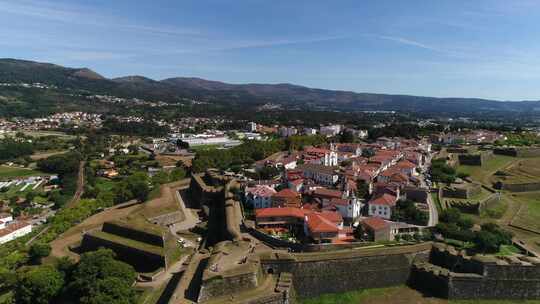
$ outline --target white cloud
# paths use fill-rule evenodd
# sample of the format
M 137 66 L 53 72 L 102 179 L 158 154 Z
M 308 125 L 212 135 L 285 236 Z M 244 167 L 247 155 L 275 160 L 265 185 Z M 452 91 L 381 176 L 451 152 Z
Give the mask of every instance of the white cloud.
M 71 24 L 86 25 L 127 30 L 142 33 L 162 35 L 189 36 L 201 35 L 200 31 L 196 29 L 146 25 L 143 25 L 119 18 L 118 16 L 112 16 L 92 9 L 92 7 L 72 6 L 62 6 L 46 1 L 22 0 L 13 1 L 9 0 L 0 0 L 0 12 L 15 15 L 19 15 L 47 20 L 55 22 L 59 22 Z

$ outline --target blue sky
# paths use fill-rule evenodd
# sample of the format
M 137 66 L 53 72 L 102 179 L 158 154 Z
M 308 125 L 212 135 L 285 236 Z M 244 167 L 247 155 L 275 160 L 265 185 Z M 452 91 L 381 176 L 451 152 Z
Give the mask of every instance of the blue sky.
M 263 83 L 293 83 L 313 87 L 367 92 L 441 96 L 490 98 L 504 100 L 540 99 L 540 1 L 500 0 L 375 1 L 353 0 L 197 0 L 139 1 L 135 0 L 53 1 L 0 0 L 0 56 L 49 62 L 75 67 L 88 67 L 108 77 L 142 75 L 155 79 L 177 76 L 191 76 L 236 83 L 258 82 Z

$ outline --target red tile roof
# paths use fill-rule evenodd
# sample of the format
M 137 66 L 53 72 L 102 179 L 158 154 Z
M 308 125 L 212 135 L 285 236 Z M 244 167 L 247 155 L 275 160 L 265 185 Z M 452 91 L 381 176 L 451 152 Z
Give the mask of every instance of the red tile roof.
M 324 216 L 323 217 L 321 213 L 312 213 L 307 215 L 307 219 L 308 229 L 313 233 L 336 232 L 336 234 L 339 230 L 336 224 L 329 220 Z
M 349 204 L 349 200 L 348 199 L 336 198 L 332 198 L 330 201 L 331 204 L 336 205 L 347 206 Z
M 313 192 L 312 194 L 315 196 L 331 197 L 340 198 L 342 197 L 342 192 L 338 190 L 334 190 L 325 188 L 316 188 Z
M 386 193 L 384 193 L 384 194 L 370 201 L 369 202 L 370 206 L 371 204 L 376 205 L 380 205 L 395 206 L 396 204 L 397 199 L 396 197 Z
M 337 224 L 338 224 L 344 221 L 340 213 L 336 212 L 326 211 L 324 211 L 319 214 L 322 216 L 326 219 Z
M 310 212 L 311 211 L 301 209 L 299 208 L 288 207 L 284 207 L 282 208 L 263 208 L 255 210 L 255 214 L 256 218 L 277 217 L 294 217 L 303 219 L 305 215 L 306 212 Z
M 307 154 L 318 154 L 323 155 L 331 152 L 330 150 L 322 148 L 308 147 L 309 148 L 305 148 L 304 151 Z
M 371 217 L 364 219 L 362 222 L 362 224 L 370 228 L 375 231 L 385 229 L 389 227 L 389 223 L 379 217 Z
M 299 193 L 288 188 L 286 188 L 276 193 L 273 197 L 280 198 L 295 198 L 300 196 L 300 194 Z
M 21 221 L 9 225 L 3 229 L 0 229 L 0 237 L 2 237 L 14 232 L 25 227 L 31 225 L 27 222 Z
M 402 160 L 396 164 L 399 168 L 408 169 L 412 169 L 416 168 L 416 165 L 411 162 L 407 160 Z
M 400 171 L 398 171 L 394 168 L 392 167 L 380 173 L 380 175 L 386 177 L 390 177 L 398 173 Z

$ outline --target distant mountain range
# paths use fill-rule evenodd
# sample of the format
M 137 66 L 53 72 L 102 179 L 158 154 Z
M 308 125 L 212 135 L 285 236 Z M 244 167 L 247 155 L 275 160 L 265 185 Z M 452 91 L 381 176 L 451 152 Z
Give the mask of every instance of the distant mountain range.
M 540 101 L 500 101 L 471 98 L 441 98 L 401 95 L 378 94 L 310 88 L 291 84 L 233 84 L 196 78 L 183 77 L 171 78 L 158 81 L 141 76 L 131 76 L 109 79 L 87 68 L 67 68 L 54 64 L 12 59 L 0 59 L 0 82 L 8 82 L 45 83 L 68 89 L 85 90 L 96 93 L 174 101 L 184 97 L 210 102 L 245 104 L 262 104 L 270 102 L 290 106 L 330 110 L 353 111 L 370 110 L 416 112 L 420 113 L 477 114 L 481 112 L 491 113 L 495 112 L 520 113 L 533 113 L 540 110 Z

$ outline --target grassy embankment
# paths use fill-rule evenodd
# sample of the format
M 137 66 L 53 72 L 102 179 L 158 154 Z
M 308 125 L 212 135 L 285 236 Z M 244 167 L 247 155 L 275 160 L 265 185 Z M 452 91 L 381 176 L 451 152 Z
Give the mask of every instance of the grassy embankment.
M 397 286 L 395 287 L 381 288 L 355 291 L 339 294 L 327 294 L 316 298 L 302 299 L 298 302 L 301 304 L 407 304 L 411 303 L 418 304 L 505 304 L 540 304 L 540 300 L 525 301 L 509 300 L 461 300 L 457 301 L 428 297 L 406 286 Z

